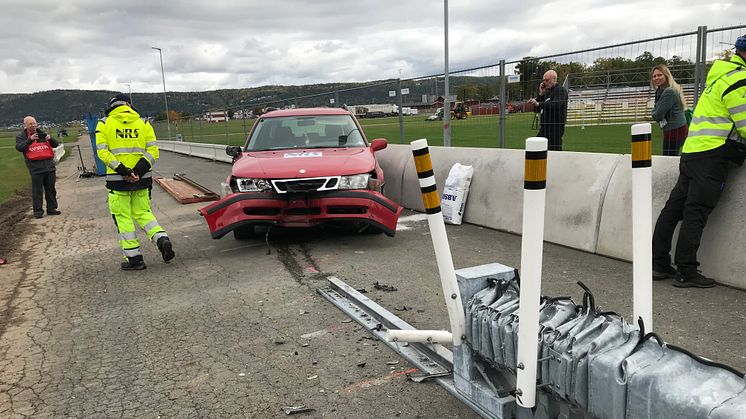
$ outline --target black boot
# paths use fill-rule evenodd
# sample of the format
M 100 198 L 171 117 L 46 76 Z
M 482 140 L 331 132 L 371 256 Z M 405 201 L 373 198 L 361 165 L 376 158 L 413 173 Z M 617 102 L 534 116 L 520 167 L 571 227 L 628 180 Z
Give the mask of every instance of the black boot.
M 121 269 L 125 271 L 141 270 L 146 269 L 146 266 L 142 255 L 131 257 L 127 257 L 127 260 L 121 263 Z
M 167 236 L 163 236 L 157 240 L 157 246 L 161 253 L 163 258 L 164 262 L 168 262 L 174 258 L 175 254 L 172 248 L 172 244 L 170 240 Z

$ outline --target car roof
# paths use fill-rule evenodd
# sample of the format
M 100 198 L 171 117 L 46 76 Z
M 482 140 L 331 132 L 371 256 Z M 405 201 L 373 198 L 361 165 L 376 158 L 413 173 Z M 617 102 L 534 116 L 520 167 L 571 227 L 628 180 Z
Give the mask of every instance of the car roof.
M 352 115 L 349 111 L 339 108 L 297 108 L 295 109 L 275 110 L 261 115 L 262 118 L 268 118 L 292 116 L 305 116 L 328 115 Z

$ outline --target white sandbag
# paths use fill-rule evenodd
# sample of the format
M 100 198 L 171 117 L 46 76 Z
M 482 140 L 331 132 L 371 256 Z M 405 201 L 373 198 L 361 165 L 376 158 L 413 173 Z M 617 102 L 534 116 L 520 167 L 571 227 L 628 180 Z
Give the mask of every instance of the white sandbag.
M 55 163 L 58 163 L 62 158 L 65 155 L 66 151 L 64 145 L 60 144 L 59 146 L 53 149 L 54 151 L 54 159 Z
M 450 170 L 447 178 L 445 184 L 441 199 L 441 205 L 443 217 L 446 223 L 460 225 L 462 221 L 465 205 L 468 195 L 470 184 L 473 174 L 473 167 L 455 163 Z

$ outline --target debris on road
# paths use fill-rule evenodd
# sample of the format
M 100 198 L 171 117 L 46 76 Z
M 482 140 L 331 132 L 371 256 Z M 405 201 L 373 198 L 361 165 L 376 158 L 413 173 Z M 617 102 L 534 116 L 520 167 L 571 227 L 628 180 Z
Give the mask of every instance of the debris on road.
M 397 288 L 393 286 L 380 283 L 377 280 L 374 284 L 374 288 L 378 290 L 386 291 L 388 292 L 397 291 Z
M 414 382 L 419 383 L 428 379 L 433 378 L 448 376 L 452 373 L 448 372 L 441 372 L 428 374 L 428 373 L 419 372 L 417 373 L 413 373 L 408 375 L 409 379 Z
M 286 406 L 282 407 L 282 409 L 287 415 L 310 412 L 314 411 L 316 409 L 306 407 L 305 405 L 302 405 L 298 406 Z

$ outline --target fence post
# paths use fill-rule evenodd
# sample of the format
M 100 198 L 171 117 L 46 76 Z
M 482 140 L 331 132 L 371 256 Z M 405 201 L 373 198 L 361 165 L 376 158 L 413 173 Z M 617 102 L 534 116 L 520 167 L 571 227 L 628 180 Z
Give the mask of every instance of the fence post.
M 189 120 L 190 122 L 190 142 L 194 142 L 194 136 L 193 125 L 194 115 L 192 115 Z
M 501 59 L 499 63 L 500 78 L 499 97 L 499 148 L 506 148 L 505 128 L 506 119 L 506 112 L 507 108 L 505 104 L 506 98 L 506 83 L 505 64 L 505 60 Z
M 225 116 L 224 120 L 225 124 L 224 123 L 225 130 L 225 134 L 226 144 L 229 144 L 228 124 L 228 113 L 226 108 L 224 111 Z
M 695 78 L 694 91 L 693 106 L 696 107 L 700 95 L 704 88 L 705 80 L 706 53 L 707 31 L 707 26 L 699 26 L 697 32 L 697 47 L 695 67 Z
M 451 119 L 450 115 L 451 105 L 449 95 L 450 95 L 449 86 L 449 54 L 448 21 L 448 0 L 444 0 L 444 48 L 445 52 L 444 57 L 444 92 L 443 115 L 443 146 L 447 147 L 451 147 Z
M 243 126 L 244 138 L 244 139 L 246 138 L 248 133 L 247 132 L 246 121 L 248 113 L 246 109 L 244 109 L 242 121 Z
M 401 89 L 402 90 L 401 82 L 401 78 L 397 78 L 397 97 L 398 103 L 399 125 L 399 135 L 400 139 L 399 143 L 403 145 L 404 137 L 404 132 L 403 109 L 403 105 Z

